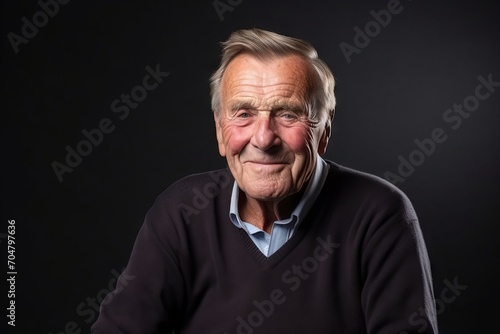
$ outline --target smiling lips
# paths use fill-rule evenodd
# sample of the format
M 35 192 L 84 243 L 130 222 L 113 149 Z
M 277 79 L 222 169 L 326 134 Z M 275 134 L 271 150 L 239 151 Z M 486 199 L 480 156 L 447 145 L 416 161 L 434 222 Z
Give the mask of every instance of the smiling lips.
M 255 164 L 266 165 L 271 165 L 284 164 L 284 162 L 274 162 L 258 161 L 247 161 L 247 162 Z
M 260 161 L 247 161 L 247 163 L 250 163 L 252 167 L 250 167 L 256 171 L 265 172 L 277 172 L 283 169 L 286 163 L 282 162 L 278 162 Z
M 277 161 L 262 159 L 264 160 L 247 160 L 242 163 L 249 163 L 259 165 L 283 165 L 288 163 L 284 161 Z

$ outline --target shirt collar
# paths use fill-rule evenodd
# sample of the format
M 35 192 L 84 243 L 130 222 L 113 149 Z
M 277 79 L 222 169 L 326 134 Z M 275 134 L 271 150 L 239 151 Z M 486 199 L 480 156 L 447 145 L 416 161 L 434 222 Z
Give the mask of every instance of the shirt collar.
M 315 170 L 300 201 L 292 212 L 289 218 L 277 221 L 274 223 L 283 224 L 288 224 L 293 221 L 296 227 L 300 221 L 302 221 L 312 206 L 319 194 L 327 177 L 329 166 L 318 154 L 317 157 Z M 261 230 L 254 226 L 241 220 L 238 208 L 238 201 L 240 190 L 236 181 L 234 181 L 231 198 L 229 215 L 232 222 L 236 227 L 242 228 L 251 234 L 257 233 Z

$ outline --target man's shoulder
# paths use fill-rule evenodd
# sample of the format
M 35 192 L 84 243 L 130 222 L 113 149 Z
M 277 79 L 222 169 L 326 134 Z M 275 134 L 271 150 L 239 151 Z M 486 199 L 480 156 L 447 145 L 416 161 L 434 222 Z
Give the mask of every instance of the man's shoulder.
M 172 183 L 156 197 L 147 214 L 148 220 L 159 231 L 163 229 L 167 226 L 176 226 L 177 233 L 183 227 L 187 226 L 184 223 L 193 221 L 194 216 L 202 218 L 206 216 L 210 216 L 210 211 L 223 203 L 228 202 L 234 180 L 228 169 L 220 169 L 203 172 L 188 175 L 179 179 Z M 199 214 L 203 211 L 203 215 Z
M 350 186 L 362 186 L 375 191 L 403 193 L 400 189 L 391 183 L 381 177 L 374 174 L 350 167 L 334 162 L 330 160 L 325 160 L 329 167 L 331 177 L 341 181 L 349 183 Z
M 384 179 L 376 175 L 363 171 L 342 165 L 326 159 L 330 171 L 326 183 L 327 190 L 340 197 L 351 202 L 355 202 L 364 207 L 368 206 L 373 208 L 402 209 L 408 214 L 414 216 L 414 210 L 411 202 L 408 197 L 401 189 Z
M 234 180 L 228 168 L 224 168 L 222 169 L 214 170 L 187 175 L 177 180 L 171 184 L 157 196 L 156 201 L 164 201 L 166 200 L 178 202 L 178 203 L 192 200 L 194 196 L 201 196 L 207 198 L 214 198 L 218 196 L 223 192 L 230 191 Z

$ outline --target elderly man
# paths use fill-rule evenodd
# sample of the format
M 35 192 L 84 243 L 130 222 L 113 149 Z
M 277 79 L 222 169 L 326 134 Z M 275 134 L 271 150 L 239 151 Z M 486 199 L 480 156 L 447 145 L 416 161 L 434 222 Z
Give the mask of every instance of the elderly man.
M 328 144 L 335 104 L 333 75 L 310 44 L 301 40 L 257 29 L 235 31 L 223 45 L 221 65 L 211 78 L 212 102 L 219 152 L 227 161 L 228 169 L 189 176 L 173 184 L 159 196 L 147 214 L 134 246 L 128 265 L 116 289 L 103 301 L 99 318 L 93 327 L 93 333 L 279 333 L 437 333 L 432 281 L 426 249 L 415 212 L 406 195 L 382 179 L 322 159 Z

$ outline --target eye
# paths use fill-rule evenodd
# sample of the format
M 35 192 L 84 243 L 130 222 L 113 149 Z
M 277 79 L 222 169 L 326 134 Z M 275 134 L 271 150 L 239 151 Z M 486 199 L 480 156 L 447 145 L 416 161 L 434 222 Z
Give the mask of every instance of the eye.
M 286 110 L 280 111 L 277 115 L 282 122 L 290 123 L 295 121 L 298 119 L 298 115 L 294 112 Z
M 296 119 L 296 115 L 291 113 L 283 113 L 281 117 L 285 118 L 283 119 L 291 120 Z
M 242 111 L 238 113 L 237 116 L 237 117 L 242 118 L 247 118 L 251 116 L 251 114 L 250 113 L 245 111 Z
M 247 125 L 251 123 L 254 118 L 255 114 L 252 110 L 244 109 L 239 109 L 232 117 L 233 121 L 237 124 L 242 125 Z
M 253 110 L 247 107 L 239 107 L 234 113 L 234 117 L 239 118 L 248 118 L 252 116 L 253 116 L 254 113 Z

